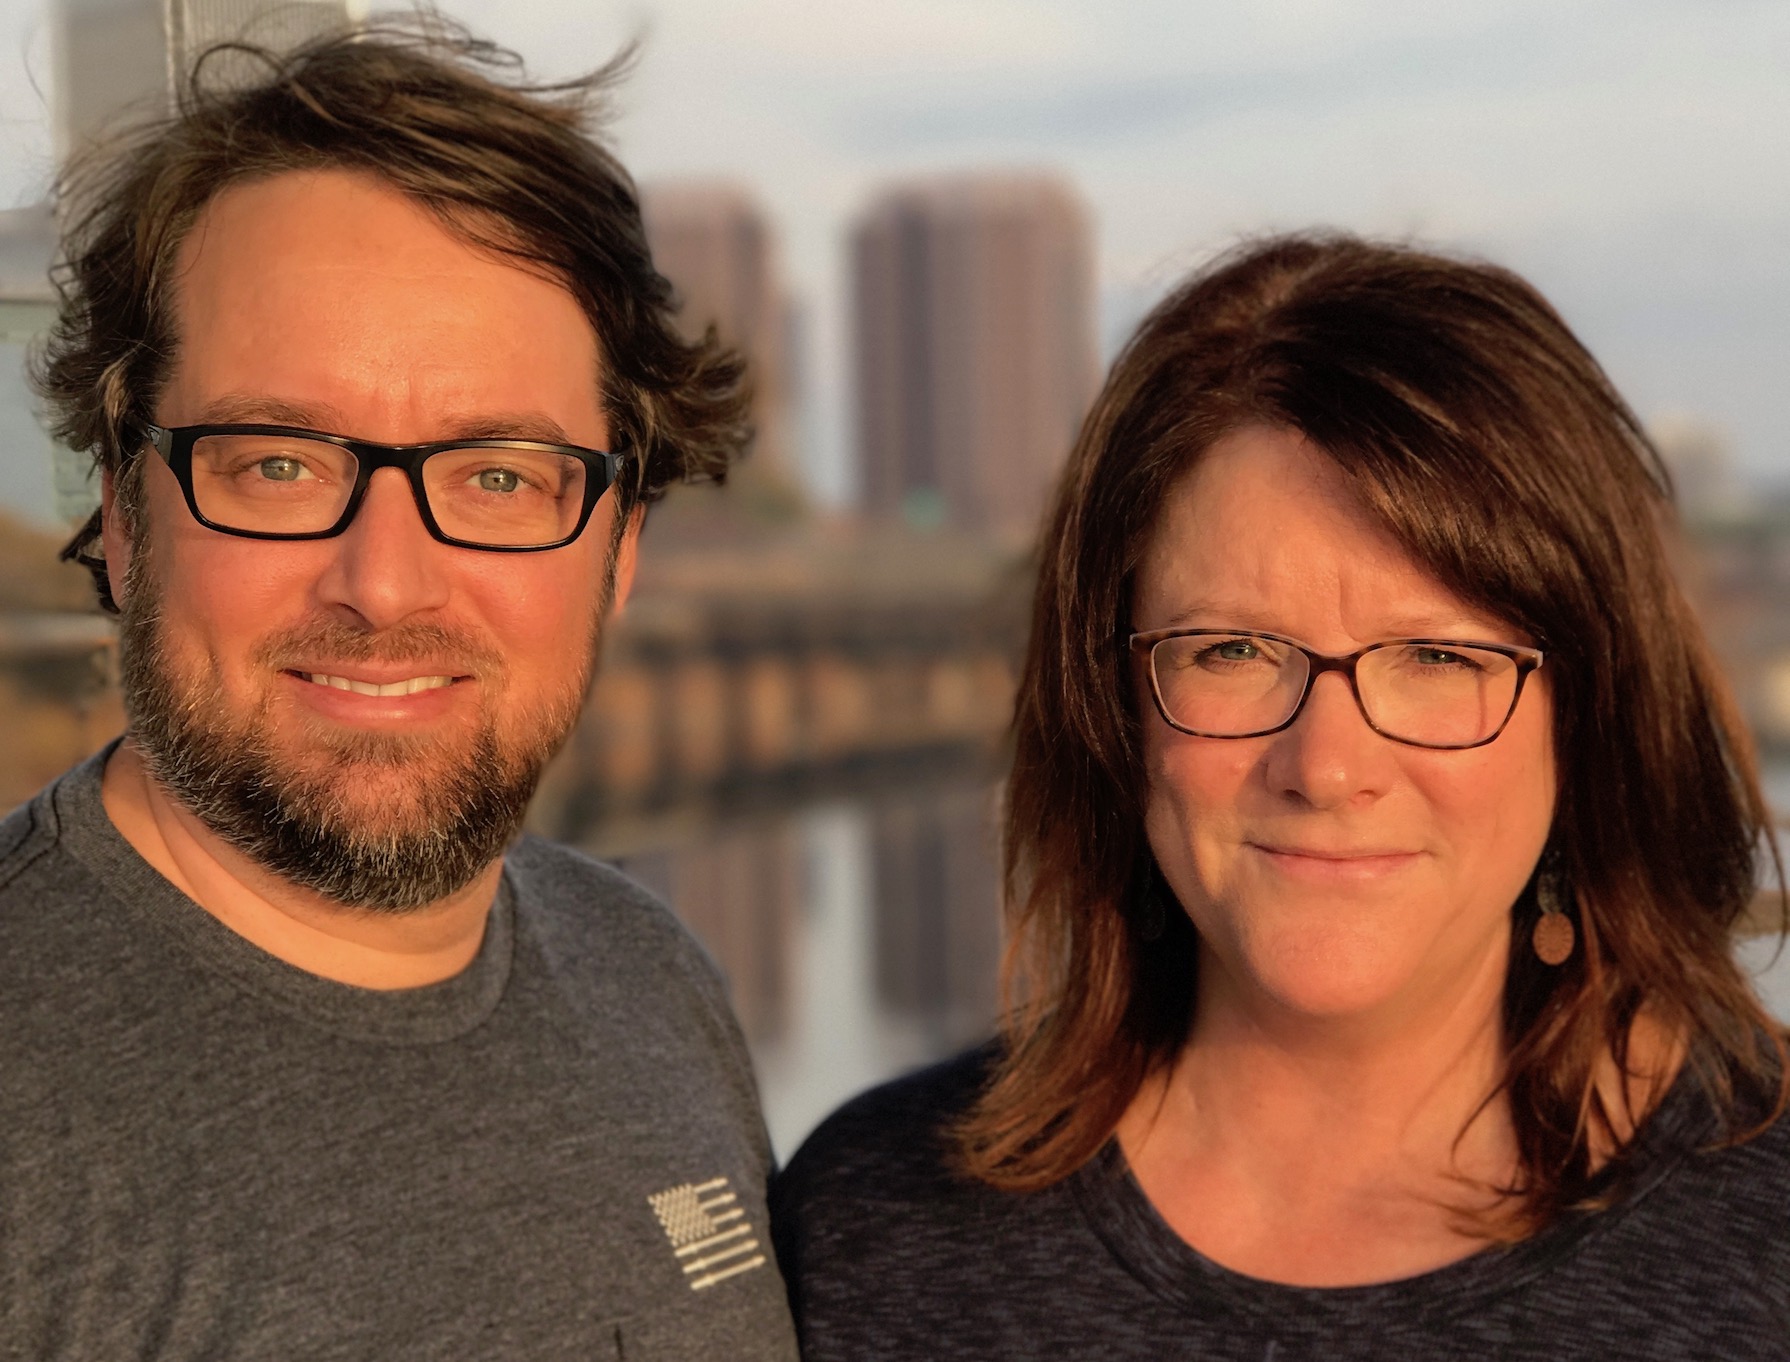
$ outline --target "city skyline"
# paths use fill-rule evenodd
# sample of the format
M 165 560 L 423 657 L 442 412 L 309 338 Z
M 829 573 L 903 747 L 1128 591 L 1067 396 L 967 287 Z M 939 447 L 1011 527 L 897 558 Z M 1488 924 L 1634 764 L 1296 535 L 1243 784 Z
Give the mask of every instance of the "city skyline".
M 1076 182 L 1097 215 L 1102 345 L 1107 353 L 1180 272 L 1246 233 L 1324 223 L 1487 255 L 1530 276 L 1559 306 L 1645 417 L 1685 411 L 1724 434 L 1743 478 L 1785 479 L 1790 447 L 1775 397 L 1790 356 L 1790 180 L 1760 172 L 1790 155 L 1790 96 L 1778 57 L 1790 41 L 1790 8 L 1760 0 L 1592 0 L 1569 8 L 1528 0 L 1444 8 L 1403 0 L 1278 0 L 1214 11 L 1136 0 L 1095 13 L 1065 0 L 996 0 L 970 8 L 935 0 L 899 0 L 868 13 L 809 0 L 771 0 L 746 12 L 718 0 L 649 0 L 598 8 L 537 0 L 448 0 L 449 12 L 522 54 L 534 74 L 551 79 L 595 66 L 633 36 L 644 43 L 609 128 L 622 159 L 643 181 L 723 176 L 749 185 L 781 232 L 788 288 L 802 302 L 812 408 L 801 444 L 807 481 L 823 505 L 853 500 L 844 234 L 878 182 L 916 174 L 1006 166 L 1061 169 Z M 0 16 L 0 208 L 39 197 L 51 175 L 52 0 L 13 0 Z

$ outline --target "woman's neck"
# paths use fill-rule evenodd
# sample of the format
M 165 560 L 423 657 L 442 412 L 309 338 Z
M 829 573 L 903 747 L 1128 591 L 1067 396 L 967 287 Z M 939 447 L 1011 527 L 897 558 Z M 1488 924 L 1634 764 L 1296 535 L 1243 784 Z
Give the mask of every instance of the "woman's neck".
M 1498 978 L 1396 1014 L 1346 1019 L 1294 1017 L 1207 978 L 1189 1041 L 1173 1066 L 1148 1080 L 1119 1123 L 1118 1139 L 1144 1192 L 1171 1226 L 1205 1256 L 1246 1275 L 1301 1285 L 1353 1285 L 1414 1275 L 1466 1256 L 1486 1244 L 1466 1227 L 1462 1211 L 1489 1210 L 1516 1173 L 1516 1146 L 1508 1109 L 1498 1089 L 1503 1061 Z

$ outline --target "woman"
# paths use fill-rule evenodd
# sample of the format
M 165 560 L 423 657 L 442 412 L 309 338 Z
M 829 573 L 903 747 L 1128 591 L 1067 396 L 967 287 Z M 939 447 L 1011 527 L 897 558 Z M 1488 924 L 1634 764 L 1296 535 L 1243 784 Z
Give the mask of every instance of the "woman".
M 1073 452 L 1049 527 L 1019 703 L 1006 820 L 1010 1014 L 999 1044 L 857 1099 L 812 1136 L 779 1185 L 780 1249 L 809 1358 L 1582 1358 L 1790 1358 L 1790 1154 L 1784 1038 L 1730 958 L 1730 931 L 1755 892 L 1758 850 L 1774 846 L 1748 743 L 1666 562 L 1666 476 L 1630 412 L 1549 305 L 1508 272 L 1346 238 L 1291 237 L 1253 245 L 1201 273 L 1155 310 L 1118 360 Z

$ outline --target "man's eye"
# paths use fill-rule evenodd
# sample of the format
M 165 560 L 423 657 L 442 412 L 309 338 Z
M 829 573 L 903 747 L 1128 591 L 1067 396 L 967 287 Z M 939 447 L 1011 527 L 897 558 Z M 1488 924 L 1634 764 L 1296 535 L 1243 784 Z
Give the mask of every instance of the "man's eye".
M 274 456 L 260 460 L 257 466 L 261 476 L 265 479 L 275 481 L 296 481 L 306 476 L 307 472 L 303 464 L 298 459 L 288 456 Z
M 519 475 L 513 470 L 505 468 L 490 468 L 481 471 L 477 476 L 478 485 L 482 491 L 507 494 L 517 491 L 522 485 Z

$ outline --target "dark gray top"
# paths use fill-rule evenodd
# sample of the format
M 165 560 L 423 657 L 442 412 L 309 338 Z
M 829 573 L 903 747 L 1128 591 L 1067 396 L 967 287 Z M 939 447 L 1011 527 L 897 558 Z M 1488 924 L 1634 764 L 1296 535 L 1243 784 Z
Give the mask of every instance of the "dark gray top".
M 533 838 L 512 850 L 479 955 L 462 974 L 435 985 L 392 992 L 349 987 L 294 969 L 235 935 L 155 873 L 115 831 L 101 808 L 98 757 L 67 775 L 0 826 L 0 1356 L 34 1359 L 583 1359 L 794 1358 L 781 1284 L 764 1235 L 763 1187 L 771 1159 L 746 1055 L 711 964 L 659 904 L 611 869 Z
M 1075 1176 L 1043 1192 L 1009 1195 L 947 1173 L 940 1128 L 969 1105 L 987 1069 L 987 1053 L 979 1052 L 873 1091 L 836 1112 L 807 1142 L 773 1188 L 773 1217 L 806 1362 L 945 1362 L 1007 1358 L 1349 1362 L 1353 1359 L 1589 1360 L 1749 1362 L 1790 1358 L 1790 1120 L 1737 1149 L 1696 1153 L 1712 1123 L 1688 1082 L 1681 1083 L 1646 1130 L 1644 1170 L 1631 1194 L 1610 1211 L 1571 1218 L 1514 1247 L 1489 1250 L 1422 1276 L 1380 1285 L 1325 1290 L 1278 1285 L 1230 1272 L 1191 1249 L 1160 1219 L 1131 1176 L 1115 1143 Z

